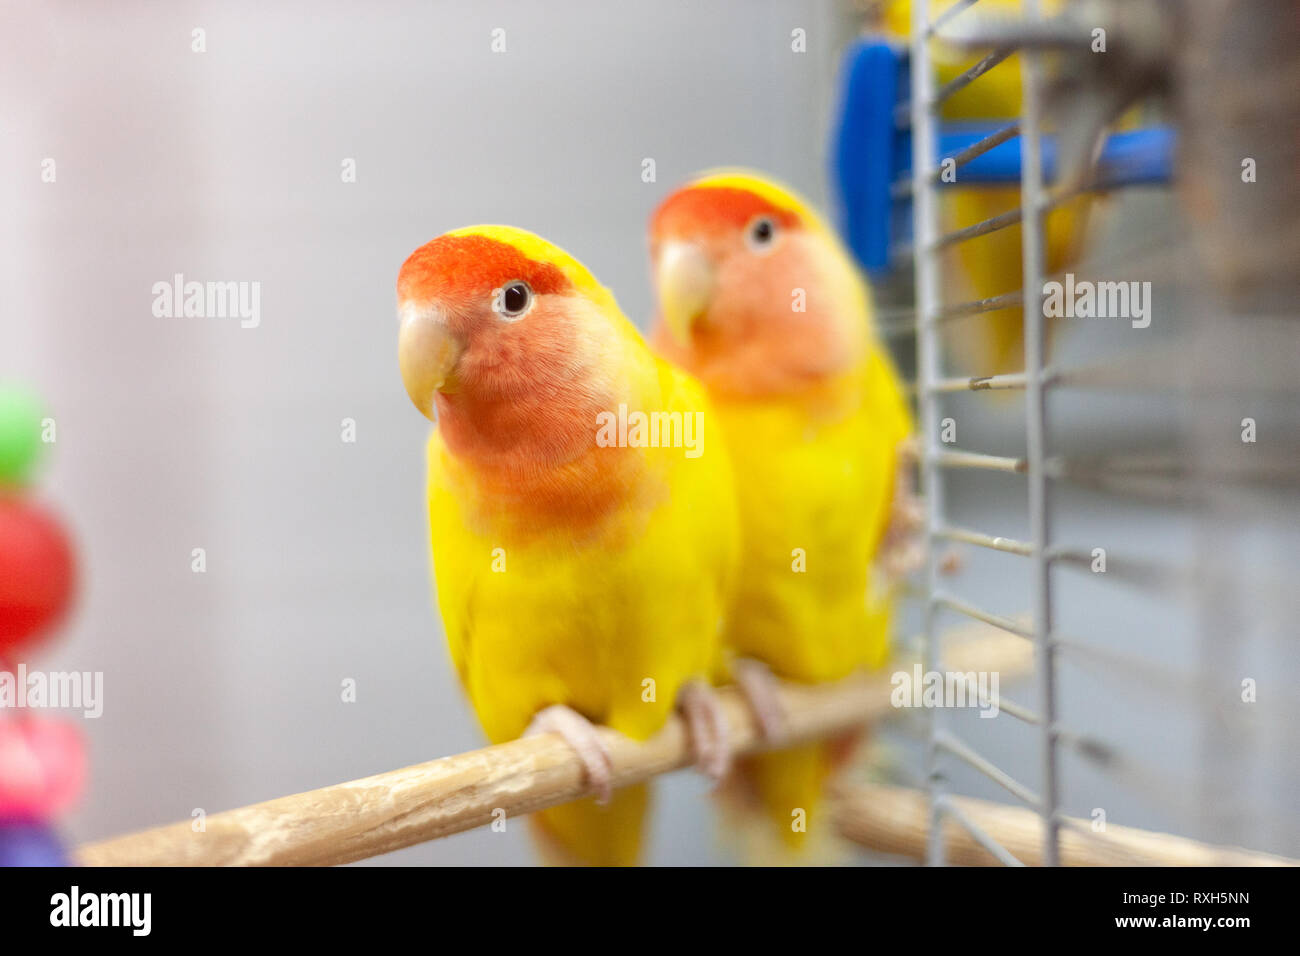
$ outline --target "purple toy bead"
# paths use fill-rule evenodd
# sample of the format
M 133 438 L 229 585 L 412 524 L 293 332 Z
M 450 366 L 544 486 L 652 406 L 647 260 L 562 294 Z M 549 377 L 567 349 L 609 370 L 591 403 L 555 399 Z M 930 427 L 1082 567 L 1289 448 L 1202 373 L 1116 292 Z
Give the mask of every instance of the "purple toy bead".
M 0 820 L 0 867 L 60 867 L 68 865 L 66 854 L 53 829 L 45 824 L 29 820 Z

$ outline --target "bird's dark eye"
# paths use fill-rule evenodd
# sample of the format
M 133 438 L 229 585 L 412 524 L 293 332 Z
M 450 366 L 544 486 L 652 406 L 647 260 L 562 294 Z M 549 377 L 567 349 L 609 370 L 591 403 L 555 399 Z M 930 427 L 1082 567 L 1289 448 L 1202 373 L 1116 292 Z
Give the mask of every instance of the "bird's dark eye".
M 756 218 L 750 225 L 747 238 L 750 246 L 756 250 L 763 250 L 770 247 L 776 237 L 776 226 L 767 216 Z
M 531 290 L 525 282 L 518 280 L 508 284 L 501 289 L 496 297 L 495 306 L 498 312 L 507 317 L 513 318 L 522 315 L 528 308 L 531 303 L 533 295 Z

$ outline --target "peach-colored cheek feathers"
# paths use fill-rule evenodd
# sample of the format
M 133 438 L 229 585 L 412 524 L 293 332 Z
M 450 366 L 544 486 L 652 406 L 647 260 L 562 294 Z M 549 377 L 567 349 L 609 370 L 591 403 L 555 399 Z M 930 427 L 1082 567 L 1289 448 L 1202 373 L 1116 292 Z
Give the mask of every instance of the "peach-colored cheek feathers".
M 617 408 L 622 384 L 612 373 L 620 356 L 611 353 L 610 331 L 581 296 L 538 295 L 531 309 L 519 321 L 507 322 L 491 312 L 477 319 L 457 371 L 458 389 L 436 396 L 439 428 L 446 446 L 475 492 L 466 497 L 479 502 L 478 523 L 508 523 L 537 530 L 554 525 L 577 527 L 593 524 L 626 501 L 629 471 L 636 459 L 624 449 L 596 446 L 599 412 Z
M 591 391 L 570 329 L 558 317 L 553 297 L 538 297 L 523 319 L 508 322 L 487 309 L 474 316 L 466 335 L 466 345 L 457 367 L 457 390 L 437 396 L 440 425 L 449 448 L 461 458 L 493 465 L 514 460 L 542 462 L 561 460 L 581 449 L 582 435 L 577 426 L 582 403 Z
M 782 395 L 800 391 L 852 367 L 861 359 L 865 330 L 856 328 L 862 316 L 836 314 L 829 305 L 847 301 L 840 286 L 853 278 L 841 275 L 814 233 L 792 228 L 781 235 L 778 246 L 765 256 L 745 248 L 739 235 L 725 252 L 714 253 L 717 270 L 716 288 L 706 314 L 693 328 L 690 349 L 677 348 L 659 328 L 656 332 L 656 346 L 698 376 L 714 393 L 744 397 Z

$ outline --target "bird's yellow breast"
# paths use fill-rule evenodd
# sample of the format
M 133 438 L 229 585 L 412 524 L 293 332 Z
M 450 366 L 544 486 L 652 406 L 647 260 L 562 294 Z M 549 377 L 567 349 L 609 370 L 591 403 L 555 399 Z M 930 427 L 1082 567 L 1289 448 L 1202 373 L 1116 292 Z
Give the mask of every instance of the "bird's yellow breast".
M 883 627 L 875 624 L 870 591 L 870 567 L 889 516 L 895 472 L 896 448 L 910 428 L 891 366 L 878 351 L 863 366 L 821 392 L 794 399 L 719 402 L 738 479 L 737 493 L 744 546 L 734 619 L 726 635 L 733 652 L 763 660 L 781 676 L 802 681 L 836 680 L 858 667 L 879 665 L 887 650 Z
M 455 463 L 435 432 L 429 444 L 429 503 L 434 571 L 439 603 L 453 660 L 489 738 L 496 742 L 519 736 L 537 710 L 561 703 L 635 738 L 645 738 L 661 727 L 684 680 L 706 674 L 717 653 L 720 628 L 729 598 L 738 546 L 731 470 L 715 419 L 699 386 L 666 365 L 660 365 L 665 410 L 704 416 L 699 456 L 688 458 L 685 447 L 593 449 L 593 453 L 630 451 L 640 457 L 641 467 L 628 471 L 626 501 L 595 525 L 576 529 L 550 525 L 538 531 L 503 508 L 499 521 L 483 523 L 481 503 L 468 500 Z

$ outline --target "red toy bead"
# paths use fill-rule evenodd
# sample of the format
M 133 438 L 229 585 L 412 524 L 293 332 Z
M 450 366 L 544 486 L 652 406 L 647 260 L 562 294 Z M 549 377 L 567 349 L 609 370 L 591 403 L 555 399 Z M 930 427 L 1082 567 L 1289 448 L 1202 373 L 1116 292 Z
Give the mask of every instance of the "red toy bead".
M 69 607 L 74 585 L 74 559 L 70 542 L 57 520 L 42 508 L 15 497 L 0 495 L 0 662 L 13 657 L 23 645 L 32 643 L 56 624 Z

